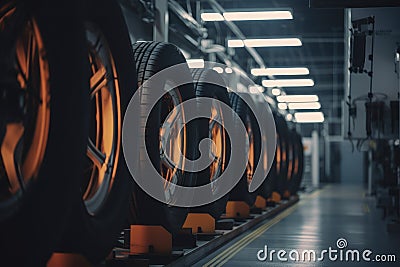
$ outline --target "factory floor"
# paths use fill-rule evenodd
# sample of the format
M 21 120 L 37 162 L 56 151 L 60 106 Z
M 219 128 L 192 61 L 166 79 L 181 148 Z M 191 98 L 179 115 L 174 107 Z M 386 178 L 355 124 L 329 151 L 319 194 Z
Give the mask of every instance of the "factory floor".
M 365 190 L 362 185 L 336 184 L 326 186 L 310 194 L 304 194 L 300 196 L 300 202 L 272 219 L 266 221 L 241 235 L 198 262 L 195 266 L 305 266 L 400 266 L 400 233 L 387 233 L 386 228 L 387 221 L 382 220 L 382 210 L 376 208 L 375 198 L 365 197 Z M 393 254 L 396 258 L 396 262 L 377 262 L 384 259 L 393 261 Z M 277 254 L 279 250 L 285 250 L 281 254 Z M 312 255 L 315 251 L 315 261 Z M 357 253 L 360 257 L 357 262 Z M 267 257 L 264 255 L 267 250 Z

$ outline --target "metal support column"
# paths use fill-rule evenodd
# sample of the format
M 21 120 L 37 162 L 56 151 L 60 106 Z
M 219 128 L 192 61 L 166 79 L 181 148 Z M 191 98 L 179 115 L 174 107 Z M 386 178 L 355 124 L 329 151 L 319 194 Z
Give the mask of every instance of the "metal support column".
M 314 130 L 312 133 L 312 161 L 311 165 L 312 171 L 312 185 L 314 188 L 318 188 L 319 186 L 319 181 L 320 179 L 319 174 L 320 170 L 319 163 L 319 139 L 318 132 Z
M 325 177 L 329 177 L 330 180 L 331 178 L 331 150 L 330 152 L 331 143 L 329 133 L 329 122 L 326 122 L 324 125 L 324 133 L 325 131 L 324 138 L 324 152 L 325 170 Z

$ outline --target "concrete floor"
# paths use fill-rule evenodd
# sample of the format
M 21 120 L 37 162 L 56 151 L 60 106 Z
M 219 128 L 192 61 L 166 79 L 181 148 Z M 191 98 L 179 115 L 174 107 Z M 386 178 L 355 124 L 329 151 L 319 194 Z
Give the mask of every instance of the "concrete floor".
M 302 195 L 299 203 L 275 218 L 267 221 L 235 239 L 198 262 L 195 266 L 340 266 L 400 266 L 400 234 L 389 234 L 386 230 L 386 222 L 382 220 L 382 211 L 375 208 L 375 199 L 365 197 L 365 189 L 361 186 L 347 184 L 339 185 L 329 185 L 309 195 Z M 329 252 L 325 252 L 323 261 L 302 261 L 304 250 L 315 250 L 317 258 L 321 256 L 321 251 L 330 248 L 337 251 L 331 251 L 331 259 L 337 257 L 336 261 L 329 259 Z M 272 250 L 276 250 L 271 260 L 261 261 L 257 259 L 257 253 L 267 245 L 269 254 Z M 394 254 L 396 258 L 396 263 L 384 263 L 374 260 L 377 254 Z M 347 251 L 356 249 L 359 251 L 360 261 L 351 261 L 351 253 Z M 339 238 L 345 239 L 347 246 L 339 250 L 337 242 Z M 286 250 L 286 255 L 281 254 L 281 258 L 287 258 L 287 261 L 280 261 L 276 253 L 280 250 Z M 368 262 L 363 260 L 362 253 L 367 249 L 373 251 L 364 255 L 372 261 Z M 291 250 L 298 250 L 300 261 L 293 260 L 297 254 Z M 340 252 L 344 255 L 340 261 Z M 265 253 L 260 253 L 261 258 Z M 305 254 L 307 260 L 309 254 Z

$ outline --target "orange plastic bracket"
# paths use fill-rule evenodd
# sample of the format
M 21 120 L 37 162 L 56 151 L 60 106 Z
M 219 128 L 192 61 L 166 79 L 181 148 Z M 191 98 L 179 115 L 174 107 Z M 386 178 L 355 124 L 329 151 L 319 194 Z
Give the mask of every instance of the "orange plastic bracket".
M 92 264 L 83 256 L 79 254 L 67 253 L 53 253 L 51 257 L 47 263 L 47 267 L 92 267 Z
M 248 218 L 250 215 L 250 209 L 249 205 L 245 202 L 243 201 L 228 201 L 226 207 L 226 218 Z
M 271 198 L 271 200 L 275 202 L 275 203 L 279 203 L 281 200 L 281 195 L 277 192 L 273 192 Z
M 291 195 L 289 191 L 287 190 L 285 190 L 284 195 L 285 198 L 290 198 Z
M 257 208 L 264 209 L 266 208 L 266 204 L 267 200 L 263 197 L 259 195 L 256 198 L 256 200 L 254 206 Z
M 156 225 L 153 226 L 149 225 L 131 225 L 130 230 L 130 254 L 155 254 L 166 255 L 171 254 L 172 250 L 172 235 L 164 227 Z
M 182 228 L 190 228 L 192 229 L 192 233 L 214 233 L 215 231 L 215 220 L 210 214 L 206 213 L 189 213 Z

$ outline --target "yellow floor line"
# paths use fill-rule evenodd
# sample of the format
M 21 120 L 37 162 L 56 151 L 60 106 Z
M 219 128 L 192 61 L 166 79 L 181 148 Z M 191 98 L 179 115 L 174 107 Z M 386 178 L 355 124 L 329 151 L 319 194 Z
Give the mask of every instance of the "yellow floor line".
M 216 256 L 203 266 L 206 267 L 210 266 L 211 267 L 217 266 L 221 261 L 228 260 L 234 256 L 239 251 L 262 234 L 271 227 L 289 215 L 297 208 L 298 204 L 295 205 L 287 209 L 272 219 L 255 230 L 251 232 L 251 233 L 244 237 L 232 246 Z
M 294 212 L 298 207 L 305 202 L 301 202 L 294 205 L 285 210 L 269 221 L 247 235 L 237 242 L 235 244 L 216 256 L 207 263 L 202 266 L 205 267 L 212 267 L 221 266 L 231 259 L 233 257 L 241 250 L 265 232 L 274 225 Z M 326 189 L 326 187 L 322 190 L 317 190 L 306 198 L 309 199 L 317 197 L 322 191 Z
M 269 229 L 283 219 L 291 214 L 297 207 L 298 206 L 296 206 L 286 214 L 281 213 L 283 214 L 281 215 L 285 215 L 278 218 L 276 216 L 276 220 L 272 220 L 268 223 L 266 224 L 264 228 L 259 231 L 244 243 L 237 247 L 230 253 L 225 257 L 221 259 L 220 258 L 219 264 L 213 265 L 216 266 L 221 266 L 231 259 L 233 257 L 241 250 L 253 241 L 259 237 Z

